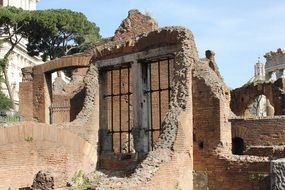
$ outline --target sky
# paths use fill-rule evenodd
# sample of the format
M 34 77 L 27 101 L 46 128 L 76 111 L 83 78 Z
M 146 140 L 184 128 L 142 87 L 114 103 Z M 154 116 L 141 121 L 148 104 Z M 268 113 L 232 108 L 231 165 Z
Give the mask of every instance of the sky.
M 176 0 L 40 0 L 37 9 L 64 8 L 84 13 L 90 21 L 95 22 L 100 28 L 100 32 L 103 37 L 108 37 L 113 36 L 114 32 L 118 27 L 123 19 L 127 17 L 128 10 L 133 9 L 137 9 L 144 13 L 150 14 L 158 23 L 160 27 L 167 26 L 182 26 L 191 30 L 194 35 L 200 58 L 204 57 L 204 52 L 209 49 L 216 53 L 216 60 L 220 71 L 227 85 L 232 88 L 236 88 L 241 86 L 249 80 L 254 75 L 254 65 L 260 57 L 260 61 L 265 62 L 263 55 L 270 51 L 276 51 L 277 48 L 285 48 L 285 0 Z

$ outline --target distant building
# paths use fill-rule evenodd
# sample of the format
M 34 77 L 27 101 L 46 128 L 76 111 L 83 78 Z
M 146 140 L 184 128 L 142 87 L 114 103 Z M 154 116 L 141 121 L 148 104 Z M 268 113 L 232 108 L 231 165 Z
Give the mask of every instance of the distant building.
M 0 0 L 0 5 L 5 6 L 14 6 L 18 8 L 21 8 L 25 10 L 36 10 L 36 5 L 39 0 Z
M 27 54 L 26 48 L 27 40 L 23 39 L 18 46 L 14 49 L 13 53 L 10 57 L 8 68 L 8 76 L 11 88 L 13 99 L 15 103 L 15 111 L 19 110 L 18 109 L 19 101 L 19 84 L 22 80 L 22 74 L 21 70 L 23 67 L 34 66 L 43 63 L 41 59 L 38 57 L 32 57 L 28 55 Z M 25 10 L 35 10 L 38 0 L 0 0 L 0 6 L 14 6 L 18 8 L 21 8 Z M 9 49 L 11 45 L 7 42 L 8 43 L 3 43 L 1 47 L 0 48 L 0 58 L 2 58 Z M 6 88 L 6 85 L 2 85 L 4 93 L 8 96 L 8 92 Z M 4 38 L 4 36 L 0 36 L 0 40 Z
M 276 52 L 271 51 L 265 54 L 264 56 L 266 59 L 265 69 L 266 75 L 266 80 L 270 80 L 271 79 L 273 74 L 275 73 L 276 77 L 276 79 L 284 77 L 283 76 L 283 75 L 285 67 L 285 50 L 280 48 L 275 51 Z
M 255 65 L 254 68 L 255 73 L 254 74 L 254 79 L 255 81 L 260 80 L 265 80 L 265 64 L 260 62 L 259 60 Z

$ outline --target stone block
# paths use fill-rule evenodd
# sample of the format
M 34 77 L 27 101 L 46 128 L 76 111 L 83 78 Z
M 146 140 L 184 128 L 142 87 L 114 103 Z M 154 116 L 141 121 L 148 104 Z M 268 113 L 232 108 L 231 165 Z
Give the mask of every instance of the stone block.
M 271 190 L 285 190 L 285 158 L 281 158 L 283 159 L 273 160 L 272 160 L 270 164 L 271 176 Z

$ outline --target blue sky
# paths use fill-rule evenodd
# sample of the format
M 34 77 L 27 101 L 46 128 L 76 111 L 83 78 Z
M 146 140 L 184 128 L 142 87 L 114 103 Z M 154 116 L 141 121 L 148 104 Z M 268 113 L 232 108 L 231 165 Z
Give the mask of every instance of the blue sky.
M 189 28 L 194 34 L 200 57 L 204 57 L 205 50 L 210 49 L 216 52 L 216 61 L 227 85 L 232 88 L 236 88 L 247 82 L 253 75 L 253 68 L 259 57 L 264 61 L 263 55 L 267 52 L 279 48 L 285 48 L 285 0 L 241 0 L 237 1 L 231 0 L 100 0 L 41 0 L 38 4 L 38 9 L 59 8 L 65 8 L 83 12 L 88 18 L 99 26 L 103 37 L 107 37 L 112 36 L 114 32 L 121 22 L 127 15 L 129 9 L 138 9 L 142 12 L 148 12 L 156 19 L 160 26 L 183 26 Z

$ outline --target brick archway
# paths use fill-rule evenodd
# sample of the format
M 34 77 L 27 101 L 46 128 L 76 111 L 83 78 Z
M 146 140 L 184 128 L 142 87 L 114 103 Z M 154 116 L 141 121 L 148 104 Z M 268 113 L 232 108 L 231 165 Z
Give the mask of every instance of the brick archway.
M 36 74 L 41 74 L 61 70 L 72 67 L 85 67 L 89 66 L 90 62 L 92 56 L 90 54 L 80 53 L 82 54 L 78 54 L 70 56 L 66 56 L 58 59 L 52 60 L 43 64 L 39 65 L 33 67 L 33 73 Z
M 56 71 L 63 70 L 69 68 L 80 68 L 89 67 L 92 55 L 87 53 L 82 53 L 70 56 L 67 56 L 47 62 L 43 64 L 35 66 L 32 68 L 23 70 L 23 82 L 20 83 L 20 92 L 27 92 L 20 95 L 20 108 L 19 110 L 22 117 L 26 120 L 30 121 L 35 119 L 40 122 L 46 123 L 50 123 L 50 115 L 49 106 L 51 103 L 51 73 Z M 28 70 L 30 71 L 30 73 L 26 72 Z

